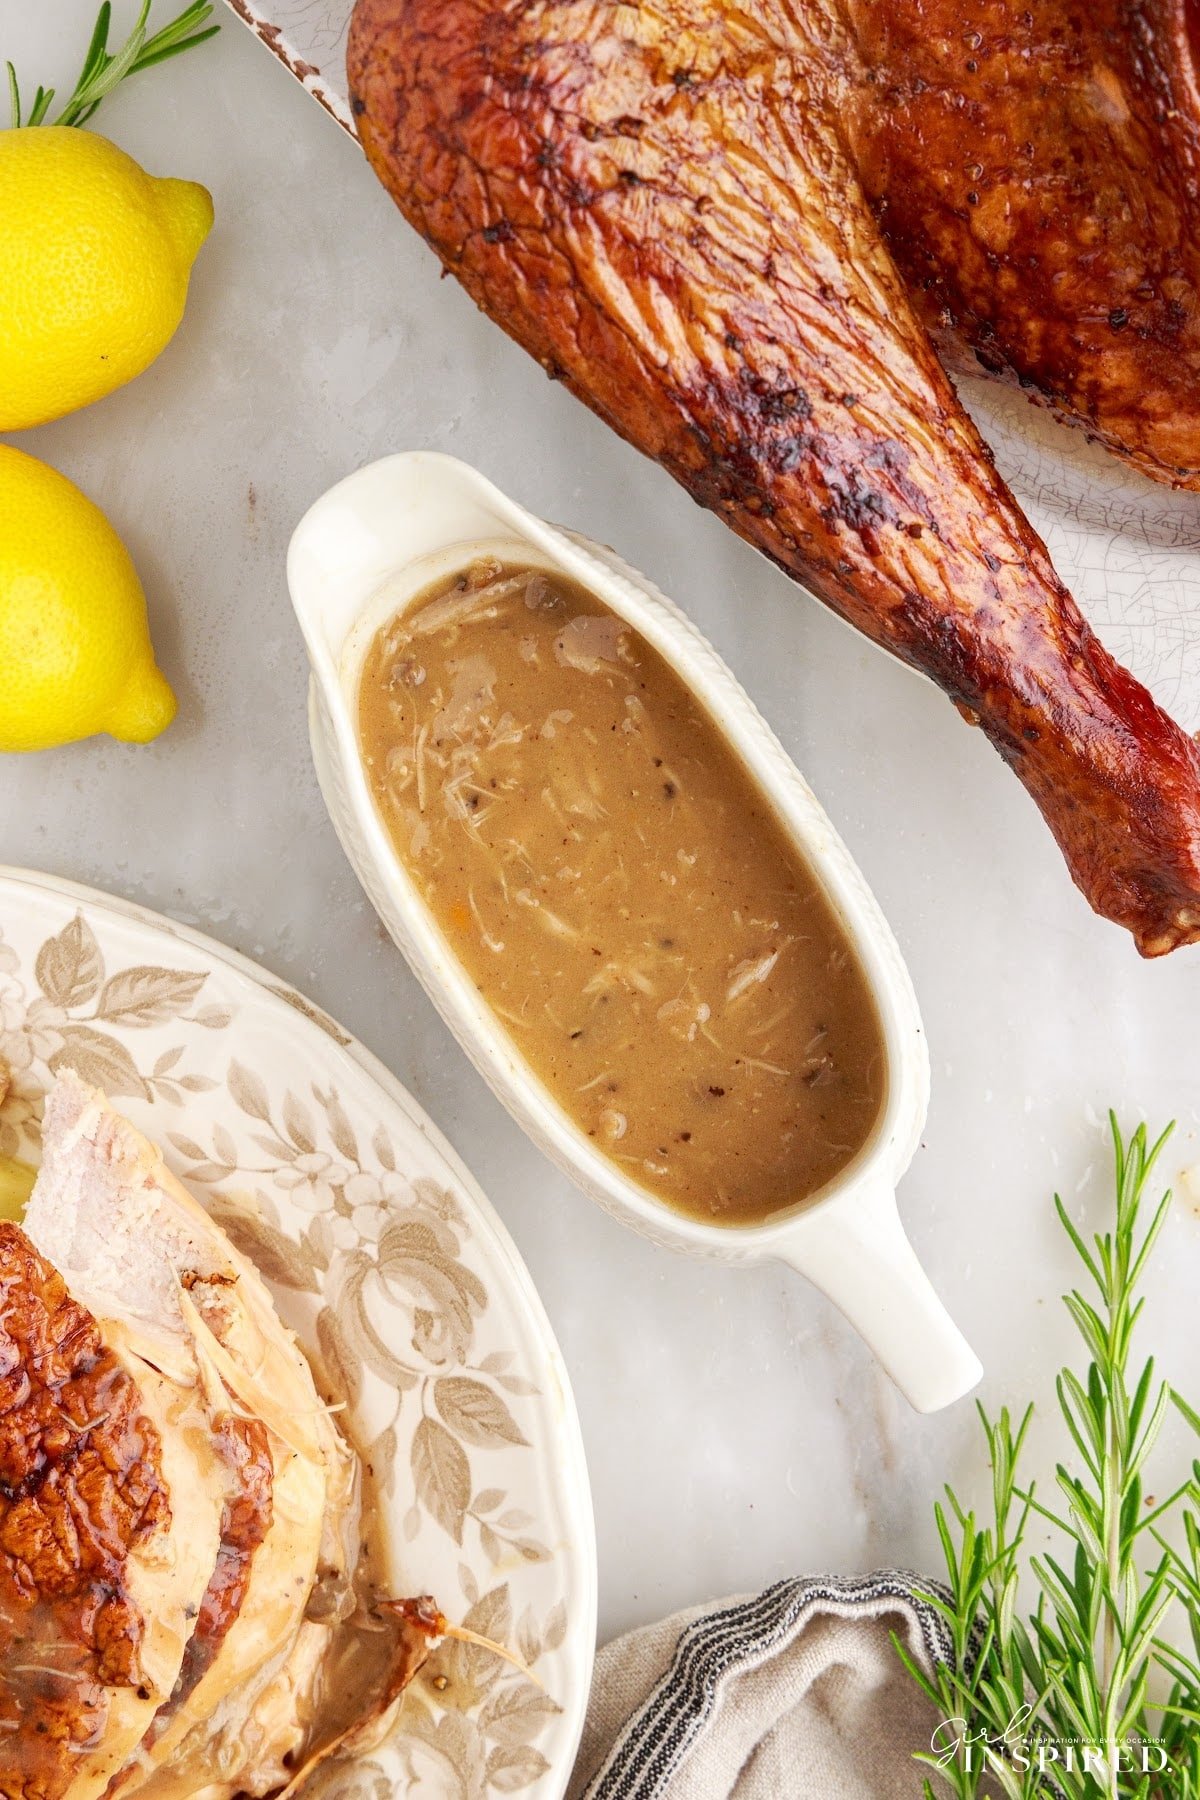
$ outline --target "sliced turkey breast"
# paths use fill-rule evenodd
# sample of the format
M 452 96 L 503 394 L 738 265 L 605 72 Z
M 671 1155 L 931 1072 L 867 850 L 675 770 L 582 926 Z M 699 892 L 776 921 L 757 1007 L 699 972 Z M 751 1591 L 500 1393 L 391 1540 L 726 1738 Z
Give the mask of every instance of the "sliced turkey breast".
M 47 1782 L 40 1764 L 10 1788 L 0 1739 L 0 1800 L 240 1800 L 297 1795 L 315 1771 L 371 1746 L 388 1729 L 404 1687 L 448 1625 L 431 1601 L 393 1601 L 372 1589 L 362 1555 L 366 1531 L 358 1459 L 337 1431 L 303 1354 L 254 1268 L 166 1168 L 158 1151 L 101 1095 L 67 1071 L 59 1075 L 44 1107 L 43 1164 L 25 1216 L 23 1287 L 55 1309 L 57 1340 L 73 1344 L 84 1325 L 88 1356 L 100 1356 L 140 1427 L 124 1427 L 107 1464 L 141 1497 L 142 1510 L 119 1544 L 131 1571 L 117 1593 L 132 1595 L 130 1642 L 138 1651 L 110 1670 L 112 1632 L 85 1644 L 54 1688 L 39 1679 L 36 1710 L 0 1718 L 0 1732 L 39 1731 L 52 1719 L 57 1773 Z M 6 1363 L 0 1336 L 0 1404 L 7 1376 L 17 1407 L 48 1325 L 14 1339 Z M 9 1629 L 0 1586 L 0 1687 L 21 1674 L 28 1627 L 21 1619 Z M 114 1415 L 85 1388 L 71 1403 L 94 1434 Z M 0 1413 L 0 1452 L 18 1460 L 25 1423 Z M 166 1542 L 146 1539 L 140 1588 L 132 1559 L 151 1523 Z M 55 1642 L 66 1634 L 56 1615 L 46 1625 Z M 169 1538 L 172 1526 L 187 1536 L 182 1550 Z
M 65 1071 L 46 1099 L 42 1166 L 25 1221 L 28 1234 L 109 1329 L 188 1387 L 205 1393 L 233 1480 L 193 1645 L 178 1684 L 111 1785 L 114 1796 L 267 1793 L 288 1781 L 310 1726 L 319 1674 L 337 1628 L 355 1605 L 351 1581 L 359 1550 L 358 1465 L 319 1398 L 307 1360 L 280 1320 L 260 1275 L 167 1169 L 158 1151 L 97 1092 Z
M 128 1757 L 175 1686 L 196 1616 L 216 1562 L 226 1476 L 194 1389 L 182 1389 L 110 1341 L 18 1226 L 0 1222 L 0 1672 L 0 1794 L 7 1800 L 93 1800 Z

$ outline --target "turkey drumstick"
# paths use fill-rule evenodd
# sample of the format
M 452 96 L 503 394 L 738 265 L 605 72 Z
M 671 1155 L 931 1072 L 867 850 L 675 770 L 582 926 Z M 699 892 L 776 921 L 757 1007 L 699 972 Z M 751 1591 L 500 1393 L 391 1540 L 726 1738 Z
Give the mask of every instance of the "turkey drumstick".
M 872 638 L 930 676 L 979 724 L 1034 797 L 1092 907 L 1128 928 L 1148 956 L 1200 937 L 1200 753 L 1096 640 L 1002 480 L 940 366 L 871 215 L 847 144 L 842 70 L 850 53 L 842 10 L 833 0 L 800 6 L 779 0 L 358 0 L 348 52 L 352 97 L 366 153 L 404 212 L 487 313 L 622 434 L 755 545 Z

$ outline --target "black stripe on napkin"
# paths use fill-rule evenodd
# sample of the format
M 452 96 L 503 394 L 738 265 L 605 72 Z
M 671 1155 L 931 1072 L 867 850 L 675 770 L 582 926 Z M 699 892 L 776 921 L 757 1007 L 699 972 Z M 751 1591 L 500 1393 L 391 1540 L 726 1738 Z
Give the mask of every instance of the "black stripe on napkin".
M 767 1659 L 803 1628 L 811 1611 L 831 1602 L 842 1609 L 858 1606 L 875 1608 L 888 1599 L 897 1600 L 917 1619 L 929 1663 L 952 1660 L 952 1647 L 940 1615 L 918 1592 L 945 1592 L 937 1585 L 900 1571 L 884 1571 L 863 1579 L 828 1577 L 783 1580 L 754 1597 L 698 1618 L 681 1633 L 670 1667 L 640 1708 L 627 1721 L 609 1754 L 587 1788 L 584 1800 L 656 1800 L 712 1716 L 721 1682 L 733 1671 L 744 1671 Z

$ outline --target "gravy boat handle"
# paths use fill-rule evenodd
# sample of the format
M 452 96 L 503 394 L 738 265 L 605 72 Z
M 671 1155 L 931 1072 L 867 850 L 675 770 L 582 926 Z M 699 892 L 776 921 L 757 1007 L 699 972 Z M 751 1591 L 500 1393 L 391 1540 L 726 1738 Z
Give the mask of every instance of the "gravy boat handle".
M 891 1186 L 878 1182 L 814 1208 L 796 1220 L 788 1236 L 774 1247 L 773 1254 L 803 1274 L 843 1312 L 912 1406 L 920 1413 L 932 1413 L 948 1406 L 974 1388 L 983 1374 L 981 1363 L 938 1298 L 905 1233 Z

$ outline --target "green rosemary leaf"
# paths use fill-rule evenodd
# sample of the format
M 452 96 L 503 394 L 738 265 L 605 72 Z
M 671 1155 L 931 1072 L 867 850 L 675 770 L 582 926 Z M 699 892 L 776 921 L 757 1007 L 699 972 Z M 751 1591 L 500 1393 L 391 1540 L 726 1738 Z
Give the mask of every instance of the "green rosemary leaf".
M 1196 1412 L 1176 1390 L 1171 1389 L 1171 1398 L 1176 1407 L 1191 1426 L 1196 1433 L 1200 1435 L 1200 1413 Z
M 152 51 L 148 48 L 139 55 L 130 72 L 135 73 L 154 66 L 198 45 L 217 35 L 221 26 L 214 24 L 206 29 Z
M 214 25 L 202 30 L 214 10 L 207 0 L 195 0 L 176 19 L 163 27 L 145 42 L 135 65 L 138 69 L 150 66 L 159 61 L 213 35 L 220 28 Z
M 1071 1435 L 1095 1478 L 1099 1478 L 1106 1447 L 1105 1424 L 1103 1413 L 1071 1370 L 1063 1370 L 1056 1385 L 1061 1410 Z
M 106 62 L 108 34 L 111 21 L 111 9 L 110 0 L 103 0 L 84 61 L 77 87 L 85 85 Z
M 1200 1705 L 1196 1705 L 1196 1701 L 1187 1704 L 1176 1696 L 1193 1685 L 1197 1672 L 1184 1662 L 1184 1669 L 1180 1669 L 1177 1687 L 1161 1707 L 1163 1713 L 1176 1719 L 1188 1719 L 1200 1725 Z M 1178 1653 L 1167 1643 L 1158 1642 L 1154 1647 L 1165 1670 L 1178 1666 Z
M 1168 1191 L 1162 1198 L 1142 1246 L 1129 1272 L 1129 1282 L 1132 1287 L 1140 1280 L 1146 1264 L 1156 1244 L 1169 1212 L 1172 1196 Z M 1153 1156 L 1158 1156 L 1156 1148 Z
M 1023 1671 L 1028 1687 L 1036 1692 L 1041 1689 L 1040 1704 L 1045 1705 L 1045 1690 L 1042 1686 L 1044 1678 L 1044 1670 L 1029 1631 L 1023 1622 L 1018 1622 L 1014 1629 L 1014 1639 L 1019 1667 Z
M 1070 1524 L 1036 1498 L 1032 1484 L 1028 1490 L 1015 1489 L 1018 1498 L 1025 1500 L 1032 1511 L 1062 1531 L 1070 1533 Z
M 146 34 L 152 0 L 143 0 L 135 23 L 124 43 L 113 53 L 107 46 L 112 14 L 110 0 L 102 0 L 79 75 L 54 124 L 81 127 L 91 119 L 104 99 L 127 77 L 184 52 L 214 36 L 221 27 L 207 23 L 215 10 L 208 0 L 193 0 L 183 12 L 148 39 Z M 11 125 L 35 126 L 46 122 L 55 91 L 38 86 L 33 103 L 23 118 L 17 76 L 10 63 L 8 73 Z
M 929 1700 L 936 1704 L 942 1697 L 942 1689 L 933 1682 L 922 1666 L 912 1655 L 898 1633 L 892 1631 L 889 1635 L 894 1648 L 904 1666 L 914 1681 Z
M 205 23 L 212 13 L 212 5 L 206 0 L 191 0 L 190 4 L 174 20 L 163 26 L 146 42 L 147 51 L 153 51 L 163 45 L 181 38 Z
M 1113 1145 L 1114 1155 L 1116 1188 L 1119 1197 L 1125 1187 L 1126 1162 L 1126 1152 L 1121 1131 L 1115 1110 L 1110 1109 L 1108 1115 L 1109 1130 Z
M 1089 1740 L 1095 1741 L 1100 1734 L 1097 1728 L 1097 1691 L 1090 1679 L 1091 1672 L 1087 1665 L 1079 1664 L 1074 1669 L 1071 1682 L 1057 1682 L 1053 1691 L 1054 1707 L 1060 1716 L 1058 1722 L 1063 1728 L 1062 1735 L 1074 1737 L 1085 1742 Z
M 1149 1400 L 1155 1369 L 1154 1359 L 1150 1358 L 1147 1362 L 1133 1394 L 1128 1403 L 1126 1414 L 1126 1428 L 1131 1438 L 1135 1438 L 1140 1430 L 1142 1418 Z M 1167 1403 L 1166 1387 L 1164 1383 L 1161 1392 L 1161 1402 L 1164 1408 Z
M 1200 1560 L 1200 1523 L 1190 1512 L 1185 1514 L 1185 1524 L 1188 1546 L 1193 1555 L 1194 1559 Z
M 1098 1287 L 1103 1286 L 1100 1273 L 1087 1248 L 1081 1235 L 1071 1220 L 1060 1195 L 1056 1193 L 1053 1202 L 1061 1224 L 1068 1235 L 1078 1255 L 1085 1265 Z
M 25 126 L 34 126 L 42 124 L 45 119 L 55 95 L 54 88 L 46 89 L 39 85 L 35 93 L 34 100 L 25 122 Z
M 949 1576 L 949 1584 L 952 1590 L 957 1589 L 960 1583 L 960 1566 L 953 1540 L 951 1536 L 944 1509 L 939 1502 L 935 1507 L 935 1522 L 941 1542 Z M 951 1491 L 947 1489 L 951 1502 L 955 1504 Z
M 1191 1490 L 1191 1483 L 1185 1483 L 1180 1486 L 1165 1500 L 1155 1506 L 1153 1510 L 1147 1513 L 1138 1521 L 1138 1534 L 1151 1530 L 1160 1518 L 1175 1512 L 1181 1499 L 1188 1495 Z
M 956 1620 L 958 1615 L 952 1603 L 948 1602 L 938 1593 L 933 1590 L 923 1590 L 915 1587 L 913 1591 L 916 1598 L 935 1610 L 945 1619 L 952 1622 Z
M 1143 1666 L 1143 1672 L 1148 1676 L 1149 1664 L 1148 1660 L 1156 1637 L 1174 1603 L 1174 1594 L 1167 1593 L 1150 1609 L 1144 1608 L 1140 1610 L 1135 1627 L 1129 1633 L 1127 1654 L 1130 1662 Z
M 1086 1345 L 1093 1358 L 1103 1358 L 1107 1350 L 1105 1327 L 1097 1311 L 1092 1307 L 1076 1292 L 1064 1296 L 1064 1303 L 1084 1338 Z

